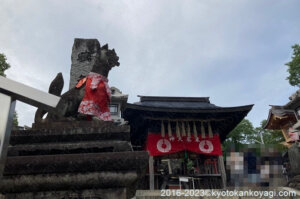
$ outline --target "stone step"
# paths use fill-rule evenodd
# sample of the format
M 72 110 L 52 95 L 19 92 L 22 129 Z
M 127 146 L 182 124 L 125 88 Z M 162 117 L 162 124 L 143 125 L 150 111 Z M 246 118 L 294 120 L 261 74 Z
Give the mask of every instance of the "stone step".
M 58 191 L 54 190 L 54 191 L 32 192 L 11 193 L 5 194 L 5 196 L 0 194 L 0 199 L 120 199 L 133 198 L 127 196 L 127 192 L 128 192 L 126 188 L 114 188 L 96 189 L 92 188 L 94 189 L 88 189 L 77 191 L 79 190 L 68 190 Z
M 133 152 L 119 152 L 97 153 L 71 154 L 48 155 L 26 156 L 7 157 L 4 173 L 5 176 L 12 175 L 30 175 L 34 174 L 67 173 L 74 173 L 78 172 L 82 173 L 86 172 L 107 171 L 115 171 L 138 170 L 145 167 L 148 163 L 148 153 L 144 151 L 138 151 Z
M 53 190 L 57 191 L 62 190 L 71 190 L 94 189 L 102 188 L 121 187 L 127 187 L 133 184 L 138 178 L 138 173 L 135 171 L 128 171 L 124 172 L 102 172 L 82 173 L 74 174 L 70 173 L 58 174 L 29 175 L 7 176 L 0 180 L 0 188 L 1 192 L 10 193 L 18 193 L 26 191 L 26 192 L 49 191 Z
M 106 141 L 87 141 L 83 142 L 61 143 L 35 143 L 28 145 L 28 144 L 9 146 L 8 151 L 8 156 L 24 156 L 43 155 L 66 154 L 89 153 L 112 152 L 132 151 L 132 147 L 129 141 L 120 141 L 108 140 Z
M 113 122 L 105 121 L 64 121 L 60 122 L 56 122 L 40 123 L 33 123 L 32 125 L 32 129 L 60 129 L 64 128 L 65 129 L 84 128 L 100 128 L 104 131 L 115 131 L 121 129 L 123 130 L 121 131 L 130 131 L 130 126 L 128 125 L 118 125 Z
M 46 143 L 61 142 L 59 143 L 68 142 L 78 142 L 96 140 L 111 140 L 130 141 L 130 129 L 125 126 L 119 126 L 114 128 L 108 129 L 96 127 L 76 128 L 72 128 L 50 129 L 40 129 L 24 130 L 12 131 L 10 139 L 10 145 L 26 144 L 41 143 Z

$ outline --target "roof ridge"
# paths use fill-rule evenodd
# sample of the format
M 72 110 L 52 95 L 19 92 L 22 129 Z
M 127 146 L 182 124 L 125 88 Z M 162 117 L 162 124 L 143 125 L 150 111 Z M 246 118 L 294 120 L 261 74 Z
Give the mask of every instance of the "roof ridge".
M 177 102 L 201 102 L 210 103 L 209 97 L 185 97 L 167 96 L 146 96 L 138 95 L 139 98 L 140 96 L 140 102 L 149 101 L 156 101 Z

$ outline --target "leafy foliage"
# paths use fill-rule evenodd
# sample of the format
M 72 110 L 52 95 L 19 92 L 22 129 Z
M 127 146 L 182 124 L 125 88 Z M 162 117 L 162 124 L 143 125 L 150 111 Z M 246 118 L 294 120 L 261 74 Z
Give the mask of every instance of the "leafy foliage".
M 249 120 L 245 119 L 244 119 L 227 135 L 227 139 L 223 142 L 223 150 L 225 147 L 226 149 L 228 145 L 233 144 L 244 144 L 249 142 L 249 139 L 252 139 L 253 135 L 256 133 L 252 124 Z
M 10 64 L 5 61 L 7 60 L 5 55 L 1 53 L 0 54 L 0 76 L 4 76 L 4 77 L 6 76 L 4 72 L 9 68 L 10 68 Z
M 292 60 L 289 62 L 285 64 L 288 66 L 289 77 L 288 75 L 287 79 L 292 86 L 296 86 L 300 87 L 300 45 L 298 44 L 296 44 L 292 46 L 293 50 L 293 53 Z
M 18 116 L 17 112 L 14 112 L 13 121 L 13 126 L 16 127 L 18 126 Z
M 280 130 L 268 130 L 263 128 L 265 125 L 267 121 L 263 120 L 260 127 L 254 128 L 252 124 L 249 120 L 245 119 L 244 119 L 227 135 L 227 139 L 222 143 L 222 147 L 225 152 L 231 144 L 237 145 L 235 146 L 246 144 L 272 144 L 280 146 L 280 143 L 284 141 L 284 138 Z
M 261 123 L 261 126 L 256 128 L 255 129 L 256 132 L 260 132 L 262 133 L 263 141 L 264 144 L 279 144 L 285 140 L 283 136 L 281 131 L 279 130 L 273 130 L 263 129 L 263 128 L 266 124 L 267 120 L 263 120 Z M 257 143 L 261 143 L 261 141 L 260 137 L 256 137 Z

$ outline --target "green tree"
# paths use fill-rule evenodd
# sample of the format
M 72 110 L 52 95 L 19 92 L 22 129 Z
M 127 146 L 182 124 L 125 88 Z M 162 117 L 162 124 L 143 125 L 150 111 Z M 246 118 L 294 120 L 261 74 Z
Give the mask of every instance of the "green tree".
M 286 64 L 288 67 L 287 71 L 289 72 L 289 77 L 288 75 L 287 79 L 292 86 L 296 86 L 300 87 L 300 45 L 298 44 L 296 44 L 292 46 L 293 52 L 292 60 Z
M 284 141 L 284 138 L 280 130 L 270 130 L 262 128 L 266 125 L 267 120 L 263 120 L 261 123 L 260 127 L 254 128 L 252 124 L 249 120 L 245 119 L 243 119 L 227 136 L 226 140 L 222 143 L 222 147 L 223 151 L 227 151 L 228 147 L 232 144 L 233 144 L 237 147 L 238 147 L 245 144 L 271 144 L 276 145 L 278 149 L 283 150 L 286 148 L 280 143 Z
M 5 70 L 8 70 L 6 69 L 10 68 L 10 64 L 5 61 L 7 60 L 5 55 L 1 53 L 0 54 L 0 76 L 2 76 L 6 77 L 5 72 L 4 74 Z
M 236 145 L 245 144 L 249 144 L 254 143 L 253 139 L 254 140 L 256 136 L 256 132 L 252 124 L 249 120 L 245 119 L 243 119 L 227 136 L 226 140 L 222 143 L 222 146 L 223 150 L 227 150 L 228 146 L 232 144 Z
M 0 53 L 0 76 L 2 76 L 6 77 L 5 73 L 5 69 L 6 70 L 10 68 L 10 64 L 6 62 L 8 61 L 5 60 L 7 60 L 6 56 L 4 54 Z M 16 112 L 14 112 L 13 122 L 13 126 L 16 127 L 18 126 L 18 116 Z
M 255 128 L 255 130 L 257 133 L 257 135 L 255 139 L 255 142 L 259 143 L 270 144 L 278 144 L 278 145 L 285 141 L 285 140 L 283 136 L 281 131 L 279 130 L 274 130 L 264 129 L 263 127 L 266 125 L 267 121 L 268 120 L 263 120 L 260 127 Z
M 16 127 L 18 126 L 18 116 L 17 112 L 14 112 L 13 121 L 13 126 Z

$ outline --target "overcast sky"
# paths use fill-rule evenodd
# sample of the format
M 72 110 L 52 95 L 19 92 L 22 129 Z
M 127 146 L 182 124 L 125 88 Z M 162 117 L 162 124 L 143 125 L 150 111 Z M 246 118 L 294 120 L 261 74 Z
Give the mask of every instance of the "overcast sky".
M 65 80 L 65 92 L 68 87 L 71 62 L 71 51 L 74 38 L 97 38 L 102 45 L 108 43 L 110 47 L 115 49 L 120 58 L 121 66 L 113 68 L 109 76 L 109 84 L 118 88 L 124 93 L 129 95 L 129 102 L 139 101 L 138 95 L 209 97 L 212 103 L 223 107 L 256 104 L 247 117 L 255 126 L 259 126 L 260 122 L 268 116 L 269 105 L 282 105 L 288 103 L 288 97 L 298 89 L 289 85 L 286 79 L 287 75 L 285 63 L 290 60 L 292 53 L 291 46 L 296 43 L 300 43 L 300 1 L 296 0 L 194 0 L 148 0 L 117 0 L 104 1 L 96 0 L 81 1 L 77 0 L 68 1 L 54 0 L 1 0 L 0 7 L 0 52 L 5 54 L 12 68 L 6 72 L 7 77 L 47 92 L 49 85 L 58 72 L 62 72 Z M 27 125 L 31 126 L 36 108 L 18 101 L 17 106 L 20 125 Z

